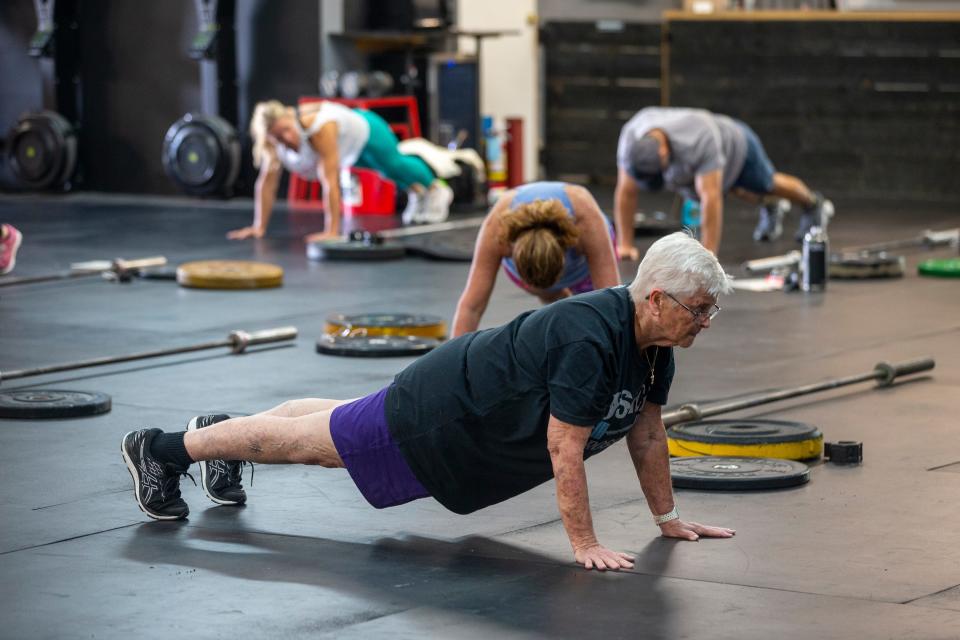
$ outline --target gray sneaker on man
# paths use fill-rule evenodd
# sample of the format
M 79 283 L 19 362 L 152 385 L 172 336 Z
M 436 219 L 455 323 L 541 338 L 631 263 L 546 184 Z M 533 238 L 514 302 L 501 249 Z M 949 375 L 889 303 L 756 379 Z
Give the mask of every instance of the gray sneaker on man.
M 782 225 L 785 215 L 791 209 L 789 201 L 784 199 L 780 199 L 773 202 L 768 202 L 762 205 L 759 210 L 759 219 L 752 236 L 755 242 L 772 242 L 777 240 L 782 234 Z
M 813 205 L 805 209 L 801 215 L 795 237 L 796 242 L 801 242 L 810 229 L 815 226 L 825 229 L 831 219 L 835 214 L 835 209 L 833 203 L 818 192 L 814 192 L 815 200 Z

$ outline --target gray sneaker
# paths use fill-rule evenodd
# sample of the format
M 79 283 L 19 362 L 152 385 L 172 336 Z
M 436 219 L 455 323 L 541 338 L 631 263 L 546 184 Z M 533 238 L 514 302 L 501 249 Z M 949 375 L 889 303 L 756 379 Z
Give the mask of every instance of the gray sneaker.
M 786 214 L 790 209 L 790 204 L 788 200 L 780 199 L 775 202 L 762 205 L 759 210 L 759 219 L 752 236 L 755 242 L 772 242 L 777 240 L 782 234 L 783 224 L 783 220 Z
M 237 505 L 244 504 L 246 500 L 246 494 L 241 484 L 242 476 L 242 466 L 248 463 L 238 460 L 209 460 L 199 462 L 200 467 L 201 485 L 205 493 L 213 502 L 223 505 Z M 194 431 L 228 419 L 230 416 L 222 414 L 193 417 L 188 424 L 187 431 Z
M 424 206 L 418 217 L 417 222 L 431 224 L 445 221 L 449 216 L 450 209 L 453 199 L 453 191 L 444 183 L 439 181 L 431 186 L 427 193 Z
M 421 197 L 415 190 L 411 189 L 407 191 L 407 203 L 405 208 L 401 214 L 401 223 L 406 226 L 416 223 L 424 208 L 425 204 L 425 197 Z
M 833 203 L 829 200 L 824 198 L 821 193 L 815 192 L 815 203 L 810 207 L 805 209 L 801 215 L 795 237 L 796 242 L 802 242 L 804 237 L 812 227 L 816 226 L 825 230 L 830 221 L 835 214 L 835 209 Z

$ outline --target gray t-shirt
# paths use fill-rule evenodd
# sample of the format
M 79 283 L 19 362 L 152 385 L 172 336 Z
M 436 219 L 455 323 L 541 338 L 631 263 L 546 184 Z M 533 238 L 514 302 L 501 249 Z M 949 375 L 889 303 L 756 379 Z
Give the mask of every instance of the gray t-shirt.
M 619 167 L 631 173 L 631 156 L 634 143 L 655 128 L 664 132 L 670 144 L 671 153 L 669 166 L 663 171 L 664 184 L 669 189 L 683 192 L 690 197 L 696 198 L 694 183 L 696 176 L 721 169 L 724 192 L 731 188 L 743 169 L 747 148 L 746 136 L 738 123 L 729 117 L 700 109 L 660 107 L 647 107 L 635 114 L 622 128 L 618 144 L 617 161 Z

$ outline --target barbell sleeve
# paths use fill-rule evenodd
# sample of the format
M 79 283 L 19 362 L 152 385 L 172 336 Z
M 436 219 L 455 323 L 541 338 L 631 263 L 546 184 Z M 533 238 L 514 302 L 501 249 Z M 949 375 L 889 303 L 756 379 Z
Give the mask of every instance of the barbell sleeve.
M 726 413 L 838 388 L 862 382 L 876 380 L 879 387 L 889 387 L 896 378 L 931 370 L 936 366 L 933 358 L 927 357 L 894 364 L 884 362 L 878 363 L 872 371 L 845 377 L 829 379 L 824 381 L 753 394 L 746 398 L 740 399 L 714 401 L 704 406 L 689 403 L 663 413 L 662 419 L 666 427 Z
M 258 331 L 250 333 L 239 330 L 231 332 L 229 338 L 234 353 L 243 353 L 248 346 L 292 340 L 296 338 L 298 334 L 298 328 L 291 326 Z
M 933 358 L 929 357 L 904 362 L 896 364 L 892 364 L 885 362 L 881 362 L 876 365 L 874 371 L 877 378 L 878 386 L 885 387 L 891 385 L 897 377 L 918 373 L 931 370 L 935 367 L 935 362 Z

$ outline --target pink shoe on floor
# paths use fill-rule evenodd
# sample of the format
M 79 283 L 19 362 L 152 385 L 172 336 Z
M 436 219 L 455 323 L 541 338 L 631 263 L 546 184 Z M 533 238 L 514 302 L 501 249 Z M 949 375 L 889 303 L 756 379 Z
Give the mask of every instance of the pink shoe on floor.
M 5 235 L 0 240 L 0 275 L 9 273 L 13 270 L 16 260 L 16 255 L 22 240 L 22 234 L 10 224 L 2 224 Z

